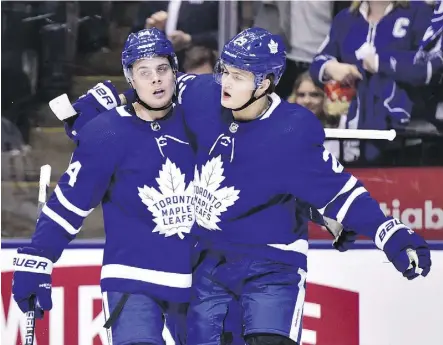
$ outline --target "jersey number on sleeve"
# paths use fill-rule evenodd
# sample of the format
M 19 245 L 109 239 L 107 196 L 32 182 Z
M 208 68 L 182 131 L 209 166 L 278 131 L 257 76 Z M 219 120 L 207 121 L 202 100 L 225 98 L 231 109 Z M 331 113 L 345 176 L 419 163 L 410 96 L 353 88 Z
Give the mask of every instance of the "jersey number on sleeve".
M 77 176 L 82 166 L 80 162 L 78 161 L 74 161 L 76 162 L 71 163 L 66 171 L 66 172 L 70 177 L 68 184 L 72 187 L 73 187 L 76 182 L 77 178 Z

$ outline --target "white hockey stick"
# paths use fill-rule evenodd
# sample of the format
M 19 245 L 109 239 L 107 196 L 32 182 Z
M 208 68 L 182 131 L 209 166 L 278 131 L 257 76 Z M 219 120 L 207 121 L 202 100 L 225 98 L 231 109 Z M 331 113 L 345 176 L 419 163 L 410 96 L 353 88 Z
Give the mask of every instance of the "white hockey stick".
M 349 139 L 365 139 L 382 140 L 386 140 L 393 141 L 396 136 L 396 132 L 394 129 L 388 130 L 377 130 L 355 129 L 345 129 L 325 128 L 326 138 Z
M 349 139 L 362 139 L 385 140 L 393 141 L 396 136 L 396 131 L 392 129 L 390 130 L 376 130 L 354 129 L 346 129 L 326 128 L 325 130 L 326 138 Z M 67 94 L 62 94 L 49 102 L 49 106 L 58 119 L 63 121 L 77 114 L 75 110 L 72 106 Z M 126 103 L 125 95 L 119 95 L 122 104 Z
M 39 217 L 43 207 L 45 205 L 46 201 L 47 192 L 49 187 L 51 175 L 51 166 L 47 164 L 48 165 L 43 165 L 40 170 L 39 190 L 38 199 L 38 212 L 37 217 Z
M 38 203 L 37 220 L 40 215 L 43 208 L 46 202 L 46 197 L 50 182 L 51 172 L 51 165 L 45 165 L 41 167 L 40 172 L 39 186 Z M 24 345 L 34 345 L 35 329 L 35 308 L 38 307 L 37 302 L 35 295 L 32 295 L 29 299 L 29 311 L 25 313 L 26 321 L 26 328 L 25 341 Z

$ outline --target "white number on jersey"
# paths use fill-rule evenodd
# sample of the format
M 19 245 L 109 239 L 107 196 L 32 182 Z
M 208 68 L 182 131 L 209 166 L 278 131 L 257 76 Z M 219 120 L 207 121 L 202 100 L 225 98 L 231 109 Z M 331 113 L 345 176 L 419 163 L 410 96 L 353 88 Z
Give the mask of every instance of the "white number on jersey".
M 336 173 L 341 173 L 344 169 L 344 168 L 334 155 L 332 155 L 329 151 L 325 149 L 323 153 L 323 159 L 326 163 L 331 157 L 332 163 L 332 170 Z
M 80 162 L 78 161 L 74 161 L 76 162 L 71 163 L 66 171 L 66 172 L 70 177 L 68 184 L 72 187 L 73 187 L 77 180 L 77 176 L 82 166 Z

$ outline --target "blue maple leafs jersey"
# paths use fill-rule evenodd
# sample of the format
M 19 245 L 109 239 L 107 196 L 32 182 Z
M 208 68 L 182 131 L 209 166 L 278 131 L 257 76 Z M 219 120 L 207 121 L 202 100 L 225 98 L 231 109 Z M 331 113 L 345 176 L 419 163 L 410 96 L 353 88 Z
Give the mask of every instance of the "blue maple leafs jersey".
M 296 199 L 311 204 L 323 215 L 337 220 L 345 226 L 373 239 L 379 226 L 387 220 L 376 201 L 372 199 L 367 191 L 355 177 L 345 171 L 338 161 L 323 147 L 324 131 L 315 115 L 305 108 L 282 100 L 275 94 L 270 95 L 271 106 L 260 118 L 247 122 L 234 121 L 231 111 L 220 107 L 220 87 L 211 76 L 198 76 L 188 81 L 181 100 L 186 114 L 186 122 L 197 150 L 197 164 L 194 177 L 196 220 L 197 226 L 192 232 L 215 248 L 246 251 L 254 255 L 261 255 L 293 263 L 298 258 L 301 266 L 305 265 L 307 249 L 307 228 L 301 225 L 294 212 Z
M 194 223 L 193 188 L 192 181 L 194 170 L 194 155 L 184 130 L 182 112 L 178 106 L 160 121 L 146 122 L 137 117 L 130 108 L 119 107 L 102 114 L 89 121 L 76 136 L 78 144 L 67 170 L 62 176 L 41 214 L 32 241 L 33 246 L 44 250 L 53 261 L 57 260 L 66 246 L 80 230 L 83 220 L 98 204 L 102 203 L 106 237 L 101 278 L 101 286 L 104 291 L 117 291 L 133 293 L 147 292 L 164 299 L 180 301 L 187 301 L 191 282 L 191 256 L 192 240 L 188 235 Z

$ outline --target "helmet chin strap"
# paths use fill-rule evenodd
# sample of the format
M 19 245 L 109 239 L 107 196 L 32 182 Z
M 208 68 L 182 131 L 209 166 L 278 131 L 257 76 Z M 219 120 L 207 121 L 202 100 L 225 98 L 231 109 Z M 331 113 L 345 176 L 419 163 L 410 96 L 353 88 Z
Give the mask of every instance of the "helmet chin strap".
M 232 109 L 230 110 L 234 111 L 238 111 L 242 110 L 246 108 L 250 105 L 252 104 L 261 98 L 267 95 L 266 91 L 261 95 L 257 97 L 254 96 L 254 95 L 258 88 L 255 88 L 252 92 L 250 99 L 242 106 L 238 108 Z
M 164 110 L 170 108 L 173 104 L 173 99 L 167 104 L 164 106 L 156 108 L 150 106 L 143 101 L 141 100 L 136 91 L 134 87 L 135 99 L 135 101 L 141 105 L 146 109 L 152 111 L 159 111 Z

